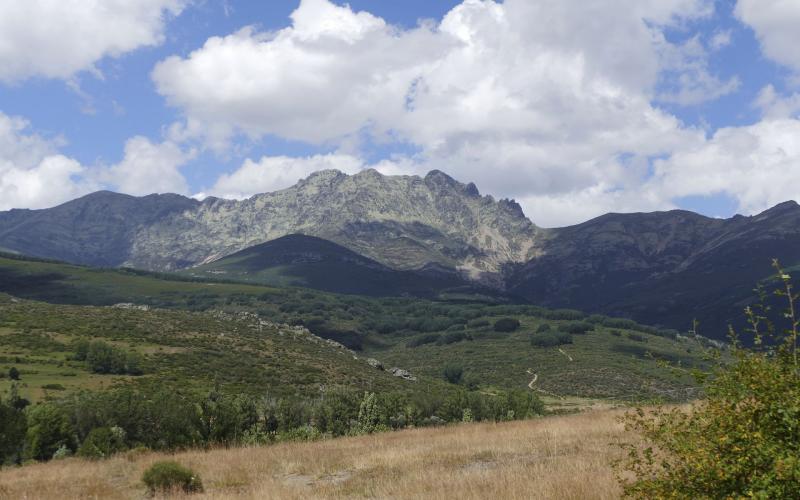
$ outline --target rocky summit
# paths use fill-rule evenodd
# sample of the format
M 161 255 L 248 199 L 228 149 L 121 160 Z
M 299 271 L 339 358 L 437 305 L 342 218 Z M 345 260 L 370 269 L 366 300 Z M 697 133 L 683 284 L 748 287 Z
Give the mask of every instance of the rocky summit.
M 202 202 L 174 195 L 154 195 L 140 199 L 103 191 L 48 210 L 22 210 L 0 213 L 0 247 L 29 255 L 59 259 L 91 265 L 124 266 L 168 272 L 206 263 L 249 247 L 291 234 L 303 234 L 327 239 L 392 268 L 404 270 L 436 265 L 462 271 L 465 276 L 482 281 L 498 281 L 505 264 L 526 262 L 537 255 L 538 230 L 513 200 L 496 200 L 490 196 L 481 196 L 475 184 L 463 184 L 437 170 L 425 176 L 385 176 L 372 169 L 351 175 L 329 170 L 317 172 L 288 189 L 257 195 L 242 201 L 208 198 Z

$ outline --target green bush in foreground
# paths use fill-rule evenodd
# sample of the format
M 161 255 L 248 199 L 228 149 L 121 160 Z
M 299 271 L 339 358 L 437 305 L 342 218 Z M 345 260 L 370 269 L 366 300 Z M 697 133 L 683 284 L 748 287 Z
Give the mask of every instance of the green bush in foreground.
M 642 435 L 646 446 L 627 444 L 628 458 L 619 464 L 622 471 L 633 473 L 636 479 L 623 484 L 626 496 L 639 498 L 800 498 L 800 368 L 797 345 L 800 322 L 796 310 L 797 296 L 793 291 L 790 279 L 775 262 L 781 287 L 775 294 L 788 299 L 788 308 L 783 316 L 790 325 L 778 335 L 767 314 L 770 307 L 763 305 L 746 311 L 755 345 L 754 350 L 741 347 L 733 333 L 732 364 L 720 364 L 706 384 L 706 399 L 689 410 L 678 408 L 661 408 L 651 411 L 639 410 L 626 416 L 626 426 Z
M 180 490 L 186 493 L 203 492 L 203 487 L 199 476 L 190 469 L 183 466 L 173 461 L 162 461 L 155 463 L 144 472 L 142 479 L 151 494 L 176 491 Z

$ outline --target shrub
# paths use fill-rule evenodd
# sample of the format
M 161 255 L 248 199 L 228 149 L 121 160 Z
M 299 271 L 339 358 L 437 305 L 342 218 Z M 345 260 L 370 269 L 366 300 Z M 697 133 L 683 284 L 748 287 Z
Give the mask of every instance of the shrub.
M 118 374 L 141 375 L 143 372 L 141 366 L 141 358 L 138 353 L 128 352 L 102 341 L 97 340 L 89 343 L 84 356 L 82 353 L 85 345 L 83 340 L 76 343 L 76 350 L 75 359 L 80 360 L 85 360 L 93 372 L 100 374 Z
M 74 431 L 66 414 L 57 406 L 50 404 L 38 404 L 27 409 L 28 426 L 25 438 L 25 457 L 29 459 L 46 460 L 52 458 L 56 451 L 63 446 L 74 450 Z
M 621 337 L 622 334 L 621 333 L 619 330 L 611 330 L 610 333 L 613 336 L 617 337 Z
M 16 367 L 11 367 L 8 372 L 8 375 L 10 379 L 16 381 L 20 380 L 20 373 Z
M 559 325 L 559 331 L 574 334 L 584 334 L 595 329 L 595 325 L 591 323 L 583 321 L 575 321 L 563 323 Z
M 203 488 L 202 483 L 198 475 L 191 470 L 173 461 L 161 461 L 155 463 L 146 470 L 142 476 L 142 480 L 151 494 L 160 493 L 168 493 L 174 491 L 181 490 L 186 493 L 202 492 Z
M 706 399 L 688 411 L 680 408 L 660 408 L 650 411 L 639 410 L 626 416 L 627 427 L 641 434 L 645 441 L 644 445 L 627 444 L 628 458 L 620 464 L 623 471 L 632 472 L 636 479 L 622 483 L 627 496 L 643 498 L 800 498 L 800 366 L 797 346 L 800 323 L 795 305 L 798 297 L 793 291 L 790 277 L 775 263 L 778 283 L 783 287 L 776 294 L 788 298 L 789 307 L 780 321 L 786 320 L 789 326 L 781 335 L 767 316 L 766 295 L 762 291 L 762 305 L 746 309 L 749 324 L 748 331 L 753 335 L 754 350 L 743 348 L 732 333 L 732 363 L 721 362 L 706 380 Z
M 100 427 L 92 430 L 88 435 L 78 450 L 77 455 L 83 457 L 97 459 L 104 458 L 125 450 L 126 449 L 125 440 L 125 431 L 119 427 Z
M 454 364 L 450 364 L 445 366 L 443 372 L 443 376 L 445 380 L 452 384 L 457 384 L 461 382 L 463 375 L 463 368 L 459 365 Z
M 354 434 L 367 434 L 389 430 L 388 426 L 384 423 L 387 419 L 384 413 L 384 408 L 380 405 L 375 393 L 365 393 L 359 407 L 357 422 L 353 431 Z
M 520 327 L 520 323 L 517 319 L 513 318 L 502 318 L 497 320 L 494 324 L 494 330 L 498 332 L 512 332 L 516 331 Z
M 4 400 L 0 397 L 0 466 L 7 462 L 16 463 L 20 461 L 22 448 L 24 443 L 27 423 L 24 412 L 17 406 L 15 399 L 19 397 L 16 394 L 16 386 L 12 386 L 12 395 L 10 400 Z
M 532 335 L 530 340 L 533 347 L 551 347 L 560 345 L 571 344 L 573 341 L 571 335 L 565 332 L 546 332 L 544 333 Z
M 538 333 L 542 333 L 551 331 L 551 325 L 548 323 L 544 323 L 540 325 L 539 326 L 536 331 Z

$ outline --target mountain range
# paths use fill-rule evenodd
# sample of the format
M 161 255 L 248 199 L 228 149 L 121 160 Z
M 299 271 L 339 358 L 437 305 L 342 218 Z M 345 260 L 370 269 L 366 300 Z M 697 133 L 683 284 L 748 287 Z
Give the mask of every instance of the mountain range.
M 473 183 L 464 184 L 437 170 L 424 176 L 387 176 L 370 169 L 351 176 L 329 169 L 318 172 L 284 190 L 256 195 L 241 201 L 210 198 L 201 201 L 173 194 L 136 197 L 103 191 L 49 209 L 0 211 L 0 250 L 100 267 L 125 267 L 319 288 L 332 291 L 373 295 L 410 295 L 433 296 L 446 290 L 490 290 L 512 300 L 633 318 L 641 322 L 684 329 L 697 317 L 707 330 L 702 333 L 720 338 L 753 296 L 752 286 L 770 275 L 772 257 L 789 267 L 800 264 L 800 205 L 789 201 L 757 215 L 718 219 L 680 210 L 653 213 L 607 214 L 579 225 L 554 229 L 542 229 L 529 220 L 515 201 L 482 195 Z

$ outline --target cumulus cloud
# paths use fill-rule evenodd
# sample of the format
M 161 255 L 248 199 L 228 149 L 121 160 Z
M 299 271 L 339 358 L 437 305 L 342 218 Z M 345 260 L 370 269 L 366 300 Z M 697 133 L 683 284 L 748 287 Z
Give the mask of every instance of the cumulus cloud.
M 760 110 L 765 118 L 791 118 L 793 117 L 800 118 L 800 93 L 795 93 L 791 95 L 785 96 L 776 91 L 773 85 L 768 85 L 759 92 L 754 104 Z
M 255 194 L 280 190 L 291 186 L 312 173 L 321 170 L 335 169 L 348 174 L 353 174 L 364 168 L 364 164 L 359 158 L 345 154 L 333 154 L 317 155 L 306 157 L 289 157 L 285 156 L 263 157 L 257 162 L 250 159 L 245 160 L 241 167 L 232 173 L 222 175 L 208 192 L 199 194 L 200 198 L 210 195 L 222 198 L 244 199 Z
M 694 195 L 726 194 L 737 200 L 740 213 L 752 214 L 763 210 L 783 201 L 800 198 L 800 119 L 767 119 L 750 126 L 724 128 L 717 131 L 711 139 L 694 148 L 678 152 L 669 158 L 655 162 L 655 176 L 643 187 L 644 191 L 657 191 L 660 197 L 670 198 Z
M 85 168 L 76 161 L 56 152 L 63 142 L 58 139 L 48 139 L 31 132 L 28 121 L 18 117 L 10 117 L 0 112 L 0 211 L 18 207 L 39 208 L 55 205 L 86 193 L 97 187 L 92 181 L 79 180 L 79 176 L 85 172 Z
M 713 2 L 702 0 L 623 0 L 613 3 L 597 0 L 579 2 L 508 0 L 504 2 L 465 0 L 437 23 L 428 22 L 411 29 L 400 29 L 375 16 L 323 0 L 302 0 L 287 28 L 265 34 L 249 27 L 224 37 L 214 37 L 186 57 L 173 56 L 159 63 L 151 74 L 159 92 L 185 115 L 184 135 L 204 138 L 212 147 L 223 148 L 236 133 L 255 138 L 270 135 L 320 145 L 358 144 L 365 135 L 374 143 L 404 141 L 420 150 L 412 162 L 400 162 L 386 169 L 393 171 L 404 164 L 414 171 L 436 167 L 477 183 L 486 191 L 528 199 L 545 194 L 568 198 L 577 192 L 596 193 L 613 192 L 647 173 L 640 165 L 647 158 L 668 154 L 681 144 L 703 141 L 702 132 L 684 127 L 675 117 L 653 105 L 667 65 L 675 80 L 667 87 L 684 92 L 673 96 L 677 102 L 700 102 L 734 90 L 736 80 L 721 80 L 709 72 L 705 59 L 707 51 L 667 42 L 663 30 L 713 13 Z M 585 212 L 576 208 L 561 218 L 573 221 Z M 534 220 L 541 214 L 533 203 L 525 206 Z
M 59 152 L 65 141 L 59 138 L 46 138 L 32 131 L 29 122 L 22 118 L 9 116 L 0 112 L 0 211 L 15 208 L 42 208 L 51 207 L 99 189 L 109 189 L 133 195 L 143 195 L 155 192 L 166 192 L 189 193 L 185 179 L 179 170 L 193 155 L 170 142 L 154 143 L 143 137 L 134 137 L 126 142 L 123 160 L 111 166 L 97 165 L 87 166 Z
M 762 50 L 766 56 L 778 63 L 800 72 L 800 28 L 800 2 L 789 0 L 738 0 L 735 10 L 736 17 L 753 29 L 761 45 Z
M 140 47 L 156 45 L 162 43 L 165 20 L 168 16 L 180 14 L 187 0 L 89 0 L 71 1 L 25 0 L 0 2 L 0 81 L 15 82 L 31 77 L 68 79 L 80 71 L 93 71 L 95 63 L 107 56 L 116 57 Z
M 155 144 L 145 137 L 138 136 L 130 139 L 126 142 L 124 150 L 124 157 L 121 162 L 112 166 L 103 172 L 101 177 L 118 191 L 133 195 L 145 195 L 153 193 L 170 193 L 187 194 L 189 190 L 185 177 L 181 173 L 179 169 L 194 156 L 193 152 L 185 152 L 177 145 L 168 141 L 159 144 Z

